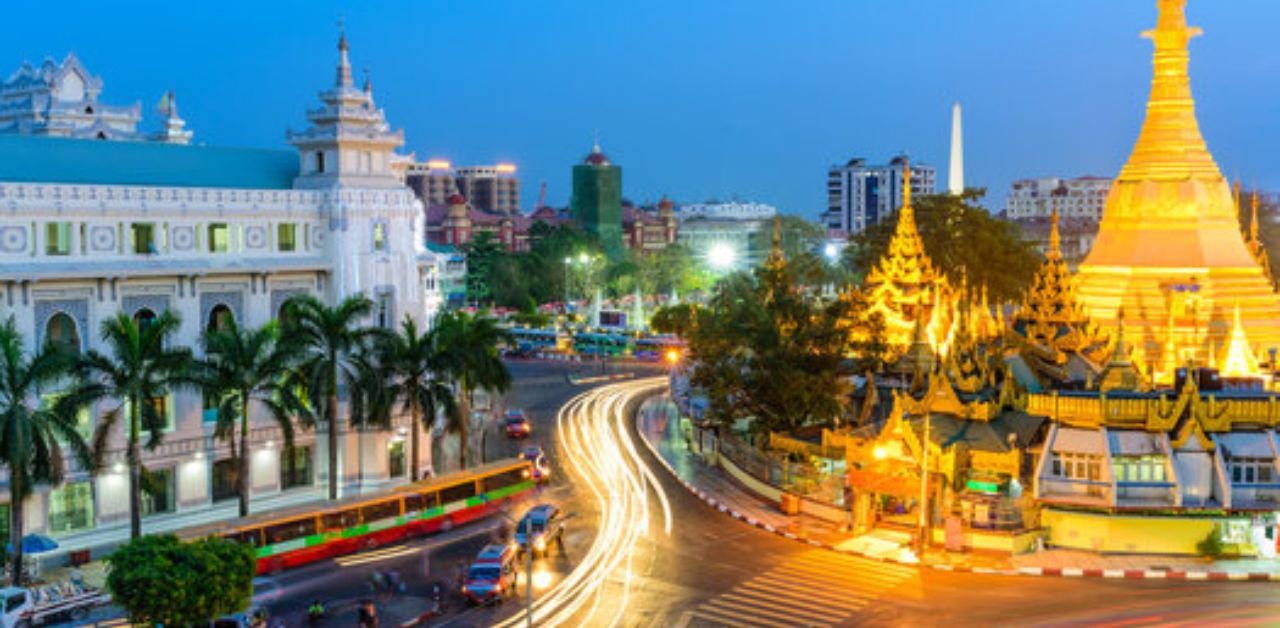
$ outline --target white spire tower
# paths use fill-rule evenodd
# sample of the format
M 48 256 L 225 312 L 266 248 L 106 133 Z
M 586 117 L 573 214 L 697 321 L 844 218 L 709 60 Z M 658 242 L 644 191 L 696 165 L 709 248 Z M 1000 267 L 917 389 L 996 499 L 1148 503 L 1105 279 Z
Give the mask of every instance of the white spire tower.
M 948 182 L 948 193 L 954 195 L 960 195 L 964 189 L 963 134 L 962 136 L 961 107 L 960 102 L 953 104 L 952 115 L 950 157 L 950 164 Z

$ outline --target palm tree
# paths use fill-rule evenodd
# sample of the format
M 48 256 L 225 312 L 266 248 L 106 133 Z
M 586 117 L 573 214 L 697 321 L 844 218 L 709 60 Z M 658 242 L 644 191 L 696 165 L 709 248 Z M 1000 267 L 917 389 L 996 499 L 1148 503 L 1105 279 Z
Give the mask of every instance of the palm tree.
M 248 516 L 250 491 L 248 443 L 250 404 L 256 403 L 266 408 L 268 415 L 281 429 L 285 452 L 291 451 L 293 441 L 293 418 L 295 414 L 308 419 L 310 414 L 301 411 L 302 403 L 297 393 L 297 388 L 286 383 L 294 357 L 289 346 L 281 342 L 279 326 L 274 321 L 256 329 L 239 327 L 234 319 L 229 319 L 221 329 L 207 331 L 202 338 L 205 358 L 198 366 L 198 378 L 205 392 L 218 400 L 215 436 L 229 440 L 233 460 L 237 461 L 236 485 L 239 496 L 239 513 L 241 517 Z M 237 453 L 237 422 L 239 444 Z
M 193 363 L 191 351 L 186 347 L 172 348 L 167 346 L 168 340 L 180 327 L 180 316 L 167 310 L 159 316 L 140 322 L 122 312 L 102 322 L 101 336 L 111 355 L 91 350 L 78 359 L 76 370 L 81 382 L 66 398 L 68 404 L 86 406 L 100 401 L 115 400 L 122 404 L 104 414 L 93 437 L 93 449 L 99 456 L 104 451 L 110 432 L 123 420 L 127 446 L 126 458 L 129 471 L 130 538 L 141 536 L 142 465 L 139 444 L 144 429 L 148 434 L 146 449 L 154 449 L 161 441 L 166 420 L 164 404 L 156 404 L 154 400 L 163 399 L 173 388 L 192 384 L 191 367 Z
M 399 402 L 410 415 L 411 479 L 417 480 L 421 471 L 419 449 L 419 432 L 424 430 L 429 433 L 439 409 L 443 409 L 451 424 L 457 424 L 458 405 L 449 386 L 441 377 L 445 368 L 445 356 L 442 351 L 438 330 L 419 331 L 415 322 L 407 316 L 399 332 L 389 336 L 382 346 L 388 379 L 384 386 L 392 404 Z
M 62 380 L 70 375 L 74 357 L 48 344 L 29 358 L 24 356 L 22 338 L 11 317 L 0 328 L 0 463 L 8 468 L 10 475 L 10 538 L 14 549 L 11 555 L 12 586 L 22 587 L 24 503 L 37 483 L 60 484 L 65 476 L 64 447 L 68 448 L 82 468 L 91 472 L 97 469 L 96 461 L 86 440 L 77 430 L 76 417 L 79 409 L 60 402 L 52 407 L 40 402 L 40 394 L 56 388 Z
M 310 295 L 296 296 L 286 303 L 285 337 L 292 350 L 297 352 L 299 361 L 294 371 L 307 391 L 311 407 L 319 409 L 318 418 L 326 424 L 328 450 L 329 500 L 336 500 L 338 484 L 337 471 L 339 387 L 354 388 L 361 376 L 357 358 L 379 332 L 371 328 L 361 326 L 361 320 L 372 312 L 373 304 L 367 297 L 357 294 L 347 298 L 332 308 Z
M 441 365 L 456 384 L 460 394 L 458 416 L 450 418 L 447 431 L 459 433 L 461 441 L 460 462 L 462 467 L 466 468 L 472 405 L 474 391 L 481 389 L 499 393 L 506 392 L 511 387 L 511 376 L 499 353 L 499 345 L 511 342 L 510 334 L 498 326 L 493 318 L 458 312 L 441 314 L 438 325 Z

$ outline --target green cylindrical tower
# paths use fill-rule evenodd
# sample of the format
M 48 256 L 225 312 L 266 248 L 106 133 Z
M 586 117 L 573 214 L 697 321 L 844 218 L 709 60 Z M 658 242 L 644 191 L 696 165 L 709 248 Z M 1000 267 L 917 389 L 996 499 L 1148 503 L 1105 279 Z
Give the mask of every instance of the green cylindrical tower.
M 573 192 L 570 205 L 573 218 L 584 228 L 597 236 L 610 259 L 619 259 L 623 252 L 623 241 L 621 201 L 622 197 L 622 167 L 613 164 L 601 151 L 598 142 L 584 161 L 573 168 Z

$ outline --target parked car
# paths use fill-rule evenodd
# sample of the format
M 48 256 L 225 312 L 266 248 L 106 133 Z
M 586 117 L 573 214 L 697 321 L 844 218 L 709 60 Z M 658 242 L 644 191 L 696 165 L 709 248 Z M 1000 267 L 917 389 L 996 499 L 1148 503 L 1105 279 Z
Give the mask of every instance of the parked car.
M 508 410 L 504 418 L 504 424 L 505 430 L 508 436 L 514 438 L 524 438 L 531 435 L 533 426 L 529 419 L 522 410 Z
M 507 544 L 491 544 L 484 547 L 468 569 L 462 589 L 463 594 L 474 604 L 487 604 L 501 602 L 515 595 L 518 575 L 515 563 L 517 554 L 516 546 Z
M 529 471 L 529 478 L 536 482 L 545 482 L 551 478 L 551 463 L 547 461 L 547 455 L 542 452 L 542 448 L 536 445 L 531 445 L 524 448 L 520 453 L 520 457 L 532 463 L 533 467 Z
M 518 523 L 514 537 L 515 543 L 524 551 L 532 551 L 534 556 L 545 555 L 549 547 L 555 544 L 563 545 L 563 536 L 566 518 L 557 506 L 547 503 L 537 505 L 530 509 Z

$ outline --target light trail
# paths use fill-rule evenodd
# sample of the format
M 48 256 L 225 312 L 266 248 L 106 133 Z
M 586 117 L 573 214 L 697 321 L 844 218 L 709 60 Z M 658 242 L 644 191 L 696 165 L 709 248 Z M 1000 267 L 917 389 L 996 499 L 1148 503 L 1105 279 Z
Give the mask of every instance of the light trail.
M 583 393 L 570 400 L 558 413 L 559 457 L 574 476 L 576 486 L 586 486 L 599 510 L 599 529 L 591 546 L 571 572 L 534 602 L 533 622 L 540 626 L 574 625 L 611 626 L 621 624 L 625 615 L 635 574 L 632 568 L 632 560 L 655 530 L 670 534 L 672 527 L 672 513 L 668 498 L 656 477 L 640 457 L 627 429 L 628 409 L 666 385 L 666 378 L 658 377 L 606 386 Z M 497 626 L 520 626 L 527 620 L 523 610 Z M 617 609 L 602 609 L 603 600 L 616 601 Z M 654 517 L 661 517 L 661 529 L 650 524 Z

